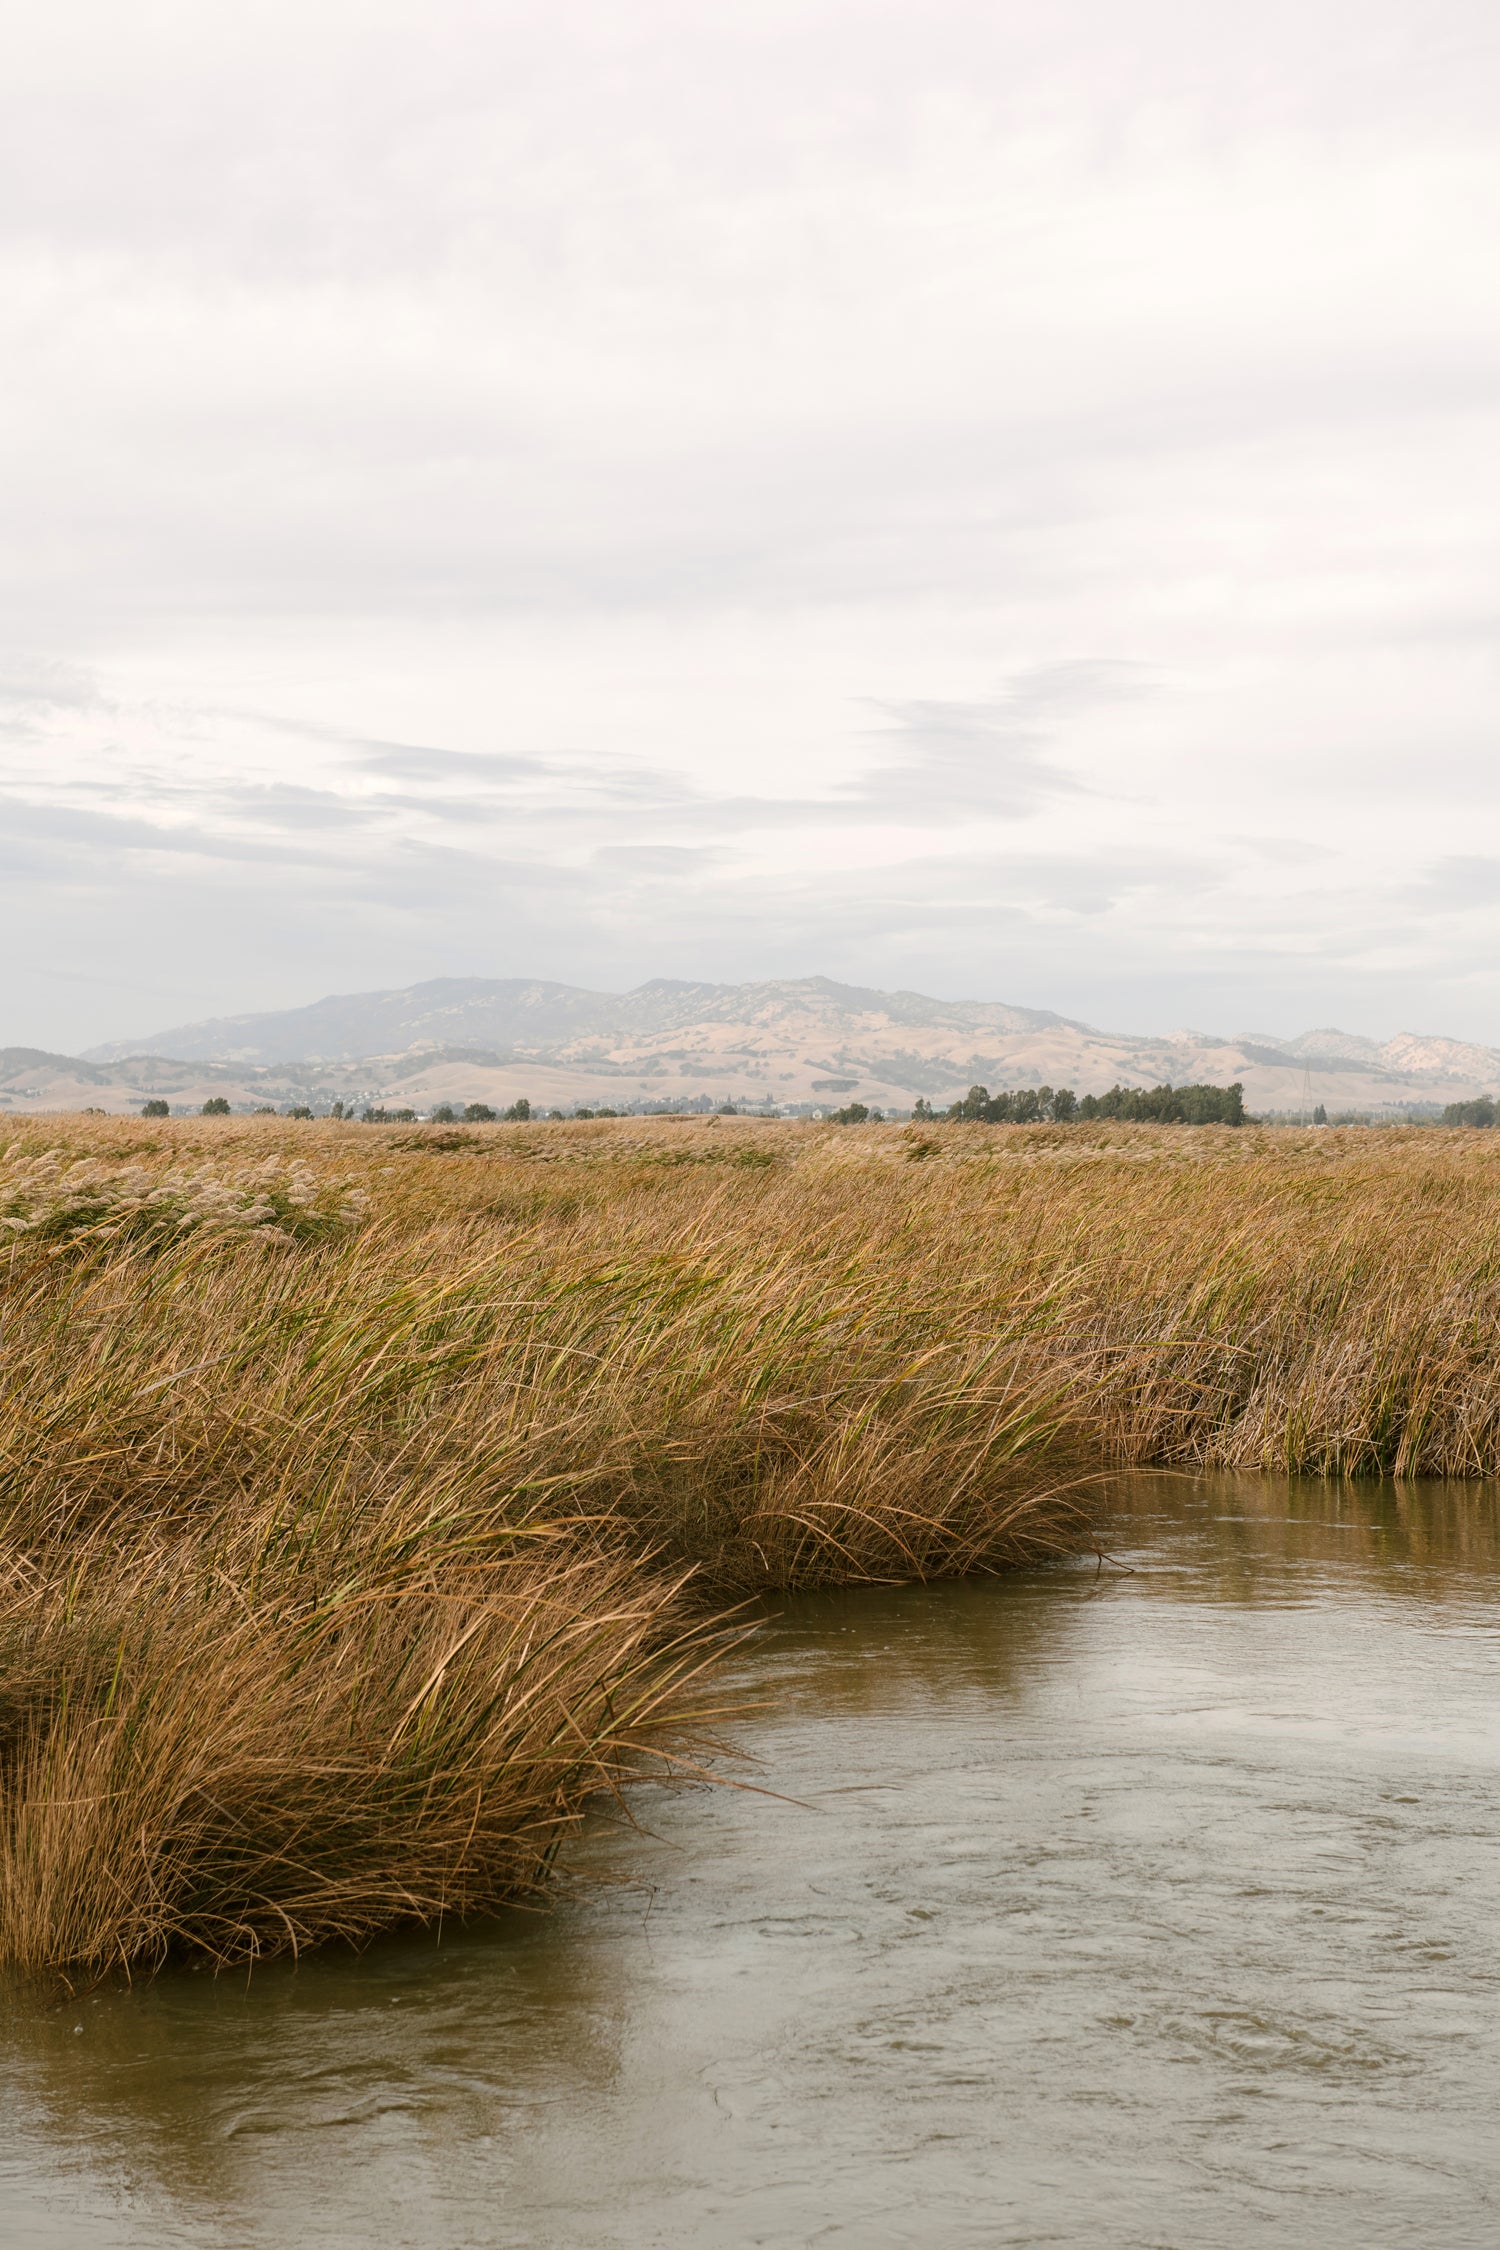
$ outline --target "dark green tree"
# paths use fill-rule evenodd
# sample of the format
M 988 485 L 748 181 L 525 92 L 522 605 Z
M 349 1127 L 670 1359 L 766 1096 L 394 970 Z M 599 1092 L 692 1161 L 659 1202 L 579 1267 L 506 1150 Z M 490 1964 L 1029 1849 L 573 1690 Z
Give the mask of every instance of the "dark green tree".
M 141 1114 L 143 1118 L 152 1119 L 166 1118 L 170 1115 L 169 1104 L 164 1099 L 154 1098 L 144 1103 Z
M 997 1121 L 990 1117 L 991 1101 L 987 1087 L 981 1084 L 973 1084 L 964 1098 L 950 1106 L 947 1116 L 950 1121 Z
M 225 1097 L 215 1096 L 206 1100 L 202 1106 L 200 1114 L 204 1116 L 227 1116 L 231 1114 L 229 1101 Z
M 1077 1115 L 1082 1120 L 1103 1119 L 1115 1121 L 1201 1124 L 1218 1122 L 1237 1127 L 1245 1122 L 1242 1084 L 1236 1082 L 1225 1089 L 1202 1083 L 1174 1087 L 1169 1083 L 1148 1089 L 1114 1087 L 1101 1096 L 1086 1095 L 1078 1102 Z
M 1037 1088 L 1014 1089 L 991 1096 L 983 1085 L 972 1086 L 963 1100 L 951 1106 L 947 1114 L 950 1120 L 992 1123 L 1033 1123 L 1069 1120 L 1077 1113 L 1077 1097 L 1070 1088 L 1055 1089 L 1045 1084 Z

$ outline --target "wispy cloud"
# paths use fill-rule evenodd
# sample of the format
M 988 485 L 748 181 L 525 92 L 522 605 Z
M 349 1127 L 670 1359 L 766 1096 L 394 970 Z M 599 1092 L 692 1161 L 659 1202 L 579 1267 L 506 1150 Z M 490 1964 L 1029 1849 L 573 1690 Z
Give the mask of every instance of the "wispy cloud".
M 13 1035 L 52 1045 L 150 1028 L 80 999 L 101 962 L 143 994 L 185 955 L 228 1010 L 451 971 L 526 971 L 606 986 L 657 973 L 829 972 L 1029 1000 L 1095 1019 L 1434 1022 L 1500 1037 L 1500 812 L 1493 799 L 1500 349 L 1486 289 L 1500 176 L 1500 99 L 1481 0 L 1369 0 L 1353 43 L 1345 0 L 1060 2 L 1050 10 L 853 0 L 735 12 L 659 0 L 477 10 L 466 0 L 349 13 L 265 0 L 211 40 L 190 0 L 161 0 L 144 41 L 132 12 L 81 0 L 17 19 L 0 88 L 0 330 L 8 403 L 0 680 L 0 921 Z
M 347 743 L 360 770 L 378 779 L 442 785 L 457 782 L 471 789 L 483 785 L 501 791 L 526 782 L 550 777 L 548 762 L 537 758 L 477 752 L 460 752 L 429 746 L 353 742 Z

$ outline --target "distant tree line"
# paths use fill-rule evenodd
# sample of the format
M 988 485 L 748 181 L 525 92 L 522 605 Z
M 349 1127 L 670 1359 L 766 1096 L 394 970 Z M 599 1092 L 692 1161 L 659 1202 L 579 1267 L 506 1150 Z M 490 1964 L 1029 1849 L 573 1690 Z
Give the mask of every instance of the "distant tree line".
M 1116 1085 L 1104 1094 L 1078 1096 L 1073 1089 L 1047 1086 L 1007 1090 L 992 1095 L 984 1085 L 972 1085 L 963 1098 L 941 1111 L 919 1097 L 912 1112 L 913 1122 L 1058 1123 L 1101 1121 L 1242 1125 L 1246 1120 L 1241 1082 L 1223 1088 L 1203 1083 L 1138 1089 Z M 524 1096 L 502 1111 L 479 1101 L 459 1107 L 440 1102 L 427 1115 L 434 1124 L 528 1122 L 540 1114 Z M 1449 1105 L 1441 1115 L 1445 1125 L 1493 1126 L 1500 1121 L 1500 1105 L 1488 1097 Z M 883 1122 L 883 1111 L 856 1101 L 826 1114 L 829 1122 L 846 1125 Z M 358 1113 L 361 1122 L 379 1124 L 419 1122 L 419 1113 L 410 1107 L 367 1106 Z M 611 1119 L 628 1112 L 584 1106 L 571 1113 L 579 1120 Z M 232 1107 L 224 1096 L 214 1096 L 202 1103 L 203 1116 L 229 1116 Z M 169 1105 L 162 1099 L 146 1101 L 141 1114 L 152 1119 L 169 1116 Z M 328 1113 L 333 1119 L 351 1119 L 355 1114 L 353 1103 L 334 1101 Z M 292 1118 L 311 1118 L 312 1110 L 299 1104 L 281 1113 Z M 738 1115 L 736 1105 L 723 1103 L 718 1114 Z M 1327 1115 L 1320 1104 L 1313 1121 L 1323 1123 Z M 560 1121 L 564 1114 L 555 1108 L 547 1114 Z M 693 1111 L 709 1106 L 701 1101 L 691 1105 Z M 256 1115 L 276 1114 L 264 1107 Z
M 1474 1099 L 1450 1104 L 1443 1108 L 1441 1122 L 1447 1126 L 1494 1127 L 1500 1120 L 1500 1111 L 1494 1098 L 1483 1096 Z
M 443 1123 L 525 1122 L 533 1119 L 532 1105 L 524 1096 L 502 1112 L 485 1103 L 470 1103 L 458 1112 L 449 1104 L 440 1104 L 430 1112 L 430 1122 Z M 380 1123 L 417 1123 L 419 1113 L 410 1107 L 392 1108 L 370 1105 L 359 1112 L 359 1122 Z M 199 1114 L 205 1117 L 227 1117 L 233 1113 L 227 1097 L 213 1096 L 203 1102 Z M 171 1112 L 167 1100 L 152 1097 L 142 1105 L 142 1117 L 152 1120 L 169 1118 Z M 355 1115 L 354 1104 L 335 1100 L 327 1113 L 334 1120 L 351 1121 Z M 315 1115 L 310 1105 L 300 1104 L 287 1107 L 280 1114 L 290 1119 L 309 1120 Z M 618 1114 L 611 1109 L 579 1111 L 580 1116 L 611 1117 Z M 256 1116 L 277 1116 L 275 1108 L 264 1104 L 253 1111 Z
M 1173 1087 L 1169 1083 L 1145 1090 L 1116 1086 L 1103 1094 L 1078 1096 L 1072 1089 L 1043 1086 L 991 1094 L 984 1085 L 972 1085 L 964 1098 L 940 1113 L 920 1099 L 912 1112 L 915 1121 L 966 1121 L 990 1123 L 1086 1122 L 1096 1120 L 1137 1122 L 1240 1125 L 1245 1122 L 1242 1084 L 1237 1082 L 1226 1088 L 1199 1083 Z
M 524 1096 L 502 1112 L 487 1104 L 477 1102 L 468 1104 L 458 1111 L 451 1105 L 444 1103 L 438 1105 L 429 1112 L 428 1121 L 441 1124 L 457 1123 L 524 1122 L 533 1118 L 532 1104 Z M 411 1110 L 388 1111 L 381 1109 L 368 1108 L 361 1113 L 361 1121 L 378 1123 L 389 1122 L 416 1122 L 416 1113 Z

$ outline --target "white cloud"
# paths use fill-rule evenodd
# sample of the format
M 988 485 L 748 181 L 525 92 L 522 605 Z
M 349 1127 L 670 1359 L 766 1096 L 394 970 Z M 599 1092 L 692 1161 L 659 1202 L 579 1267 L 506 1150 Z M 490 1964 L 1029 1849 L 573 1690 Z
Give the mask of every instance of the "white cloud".
M 519 0 L 133 11 L 63 0 L 13 32 L 0 97 L 0 347 L 7 369 L 0 583 L 13 650 L 0 687 L 0 930 L 18 973 L 3 1037 L 69 1045 L 150 1027 L 188 961 L 194 1013 L 450 972 L 543 973 L 605 986 L 648 974 L 826 973 L 1018 1000 L 1121 1023 L 1411 1021 L 1500 1038 L 1495 757 L 1500 137 L 1490 11 L 1464 0 L 1012 4 L 775 0 L 737 15 L 673 0 L 551 9 Z

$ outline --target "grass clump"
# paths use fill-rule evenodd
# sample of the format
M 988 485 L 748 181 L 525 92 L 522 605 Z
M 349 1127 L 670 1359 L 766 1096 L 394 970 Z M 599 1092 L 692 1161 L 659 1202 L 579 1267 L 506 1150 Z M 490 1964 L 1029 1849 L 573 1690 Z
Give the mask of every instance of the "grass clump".
M 1168 1462 L 1340 1473 L 1492 1475 L 1500 1462 L 1500 1141 L 1485 1132 L 1262 1132 L 1252 1126 L 741 1124 L 733 1119 L 502 1124 L 445 1132 L 247 1118 L 141 1126 L 88 1117 L 15 1142 L 0 1169 L 9 1245 L 0 1264 L 0 1959 L 95 1972 L 193 1947 L 219 1960 L 481 1907 L 533 1890 L 590 1794 L 697 1752 L 724 1606 L 788 1586 L 995 1568 L 1076 1548 L 1087 1536 L 1079 1480 L 1116 1463 Z
M 194 1231 L 243 1233 L 262 1241 L 308 1242 L 335 1234 L 358 1224 L 367 1199 L 353 1183 L 320 1180 L 307 1165 L 273 1154 L 241 1170 L 208 1163 L 174 1165 L 155 1170 L 136 1162 L 113 1168 L 95 1158 L 74 1156 L 66 1146 L 53 1146 L 31 1155 L 9 1149 L 0 1159 L 0 1235 L 27 1236 L 40 1243 L 117 1240 L 160 1244 Z
M 679 1203 L 649 1171 L 590 1197 L 569 1181 L 520 1195 L 505 1164 L 434 1180 L 381 1144 L 353 1198 L 341 1172 L 309 1173 L 308 1206 L 361 1217 L 266 1250 L 249 1224 L 165 1229 L 87 1221 L 60 1238 L 18 1232 L 4 1274 L 6 1412 L 0 1446 L 0 1958 L 97 1972 L 193 1947 L 222 1960 L 477 1908 L 533 1889 L 590 1795 L 690 1752 L 708 1715 L 696 1681 L 722 1636 L 714 1615 L 743 1593 L 792 1584 L 989 1566 L 1059 1550 L 1078 1536 L 1050 1451 L 1062 1433 L 1055 1399 L 1022 1366 L 1034 1306 L 932 1324 L 907 1257 L 837 1220 L 795 1242 L 749 1231 L 730 1204 Z M 170 1186 L 192 1152 L 177 1148 L 140 1169 Z M 136 1181 L 129 1214 L 161 1208 Z
M 176 1947 L 227 1959 L 368 1934 L 397 1920 L 429 1920 L 533 1893 L 590 1793 L 620 1786 L 661 1742 L 683 1739 L 685 1694 L 713 1643 L 669 1585 L 603 1557 L 517 1552 L 475 1564 L 392 1572 L 347 1522 L 322 1542 L 326 1580 L 274 1546 L 264 1522 L 243 1542 L 201 1537 L 84 1551 L 81 1570 L 19 1573 L 1 1623 L 0 1924 L 9 1961 L 101 1971 L 157 1963 Z

